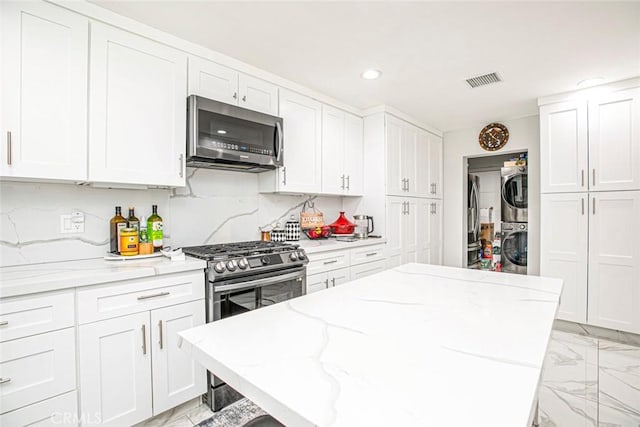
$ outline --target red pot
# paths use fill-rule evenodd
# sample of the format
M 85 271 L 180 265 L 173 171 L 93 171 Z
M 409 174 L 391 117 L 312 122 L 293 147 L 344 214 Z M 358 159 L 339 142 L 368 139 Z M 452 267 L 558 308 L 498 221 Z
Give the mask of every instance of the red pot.
M 352 234 L 355 228 L 355 224 L 351 222 L 346 218 L 345 213 L 341 210 L 339 217 L 336 221 L 329 225 L 331 228 L 334 234 Z

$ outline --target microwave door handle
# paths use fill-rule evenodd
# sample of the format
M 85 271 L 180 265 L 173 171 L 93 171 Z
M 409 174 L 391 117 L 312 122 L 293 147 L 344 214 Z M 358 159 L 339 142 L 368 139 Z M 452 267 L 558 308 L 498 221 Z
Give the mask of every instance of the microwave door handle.
M 231 291 L 241 289 L 247 289 L 265 286 L 272 284 L 279 283 L 298 278 L 305 274 L 303 269 L 295 272 L 286 274 L 274 275 L 275 276 L 255 280 L 226 285 L 214 286 L 214 293 Z
M 277 145 L 276 152 L 276 161 L 278 162 L 280 161 L 283 149 L 283 136 L 282 127 L 279 121 L 277 121 L 276 124 Z

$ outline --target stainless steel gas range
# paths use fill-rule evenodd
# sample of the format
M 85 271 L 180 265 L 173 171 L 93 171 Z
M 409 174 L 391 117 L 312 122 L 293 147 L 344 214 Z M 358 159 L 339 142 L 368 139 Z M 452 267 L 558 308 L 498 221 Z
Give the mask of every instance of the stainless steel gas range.
M 216 321 L 303 295 L 306 289 L 306 265 L 308 261 L 305 251 L 294 244 L 259 241 L 187 247 L 182 249 L 185 254 L 207 261 L 206 322 Z M 208 384 L 207 403 L 213 410 L 217 411 L 243 397 L 213 374 L 209 373 Z

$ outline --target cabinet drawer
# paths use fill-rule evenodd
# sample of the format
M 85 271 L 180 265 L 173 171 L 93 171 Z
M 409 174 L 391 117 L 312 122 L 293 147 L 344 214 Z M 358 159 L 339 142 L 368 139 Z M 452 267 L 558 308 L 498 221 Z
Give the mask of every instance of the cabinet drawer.
M 73 326 L 74 322 L 74 292 L 69 290 L 64 292 L 48 293 L 15 297 L 0 300 L 0 342 L 42 333 Z
M 52 426 L 63 426 L 67 427 L 78 426 L 77 403 L 77 396 L 75 391 L 74 391 L 22 408 L 0 416 L 0 425 L 5 426 L 31 426 L 39 427 Z M 90 425 L 98 422 L 97 418 L 86 418 L 85 421 Z
M 327 289 L 328 285 L 328 278 L 326 273 L 321 273 L 313 275 L 307 275 L 306 282 L 306 294 L 310 294 L 316 292 Z
M 0 343 L 0 413 L 4 413 L 75 389 L 76 382 L 75 345 L 74 327 L 7 342 Z
M 336 252 L 332 252 L 313 254 L 309 255 L 309 263 L 307 266 L 307 274 L 311 275 L 341 268 L 349 267 L 350 263 L 348 251 L 340 251 Z
M 379 244 L 353 249 L 351 252 L 351 265 L 356 265 L 375 261 L 384 260 L 384 254 L 385 244 Z
M 92 287 L 78 292 L 78 318 L 79 324 L 83 324 L 149 310 L 204 298 L 205 286 L 204 282 L 205 276 L 203 270 L 195 272 L 168 275 L 138 280 L 133 280 Z
M 357 265 L 351 267 L 351 280 L 354 280 L 369 276 L 386 270 L 386 262 L 383 260 Z

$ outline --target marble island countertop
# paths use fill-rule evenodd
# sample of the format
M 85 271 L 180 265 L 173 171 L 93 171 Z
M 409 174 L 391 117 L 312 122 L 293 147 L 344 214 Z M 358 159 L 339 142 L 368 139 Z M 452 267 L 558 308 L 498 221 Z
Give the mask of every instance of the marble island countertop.
M 293 243 L 300 245 L 308 254 L 341 250 L 347 250 L 360 247 L 386 243 L 386 238 L 355 239 L 352 241 L 341 240 L 346 238 L 337 239 L 333 237 L 327 239 L 310 240 L 305 238 Z
M 357 281 L 182 332 L 184 351 L 286 425 L 297 426 L 529 426 L 534 412 L 537 388 L 562 286 L 561 280 L 418 264 L 408 264 Z
M 121 260 L 107 261 L 102 258 L 13 266 L 0 268 L 0 297 L 7 297 L 92 285 L 117 281 L 134 279 L 201 269 L 206 267 L 207 262 L 186 256 L 184 261 L 172 261 L 165 257 L 151 258 L 136 260 Z

